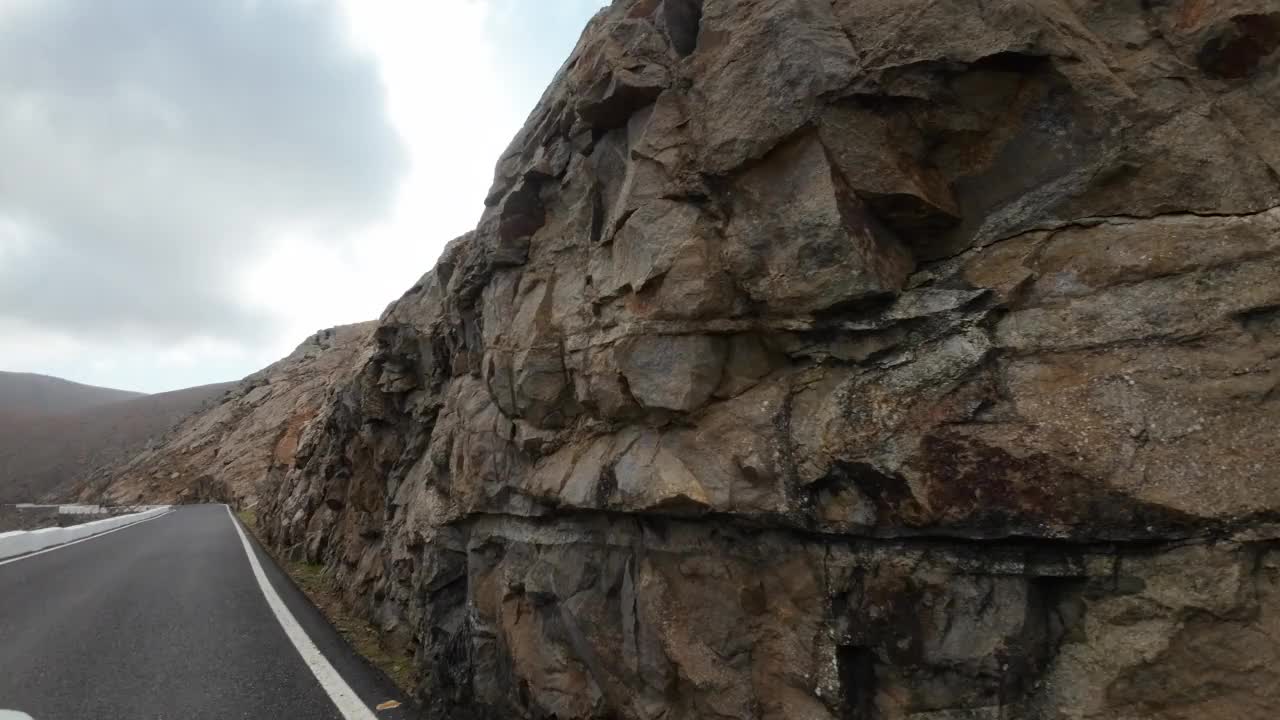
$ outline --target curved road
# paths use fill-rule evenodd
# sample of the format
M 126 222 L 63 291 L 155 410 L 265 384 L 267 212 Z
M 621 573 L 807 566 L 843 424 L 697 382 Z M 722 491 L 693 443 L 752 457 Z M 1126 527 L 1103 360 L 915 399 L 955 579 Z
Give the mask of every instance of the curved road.
M 266 554 L 250 541 L 265 578 L 306 635 L 356 697 L 356 712 L 340 710 L 322 683 L 286 631 L 259 583 L 235 523 L 223 505 L 181 507 L 163 516 L 75 544 L 0 565 L 0 710 L 19 710 L 38 720 L 244 719 L 301 720 L 342 720 L 408 717 L 401 710 L 375 711 L 374 706 L 388 700 L 405 701 L 390 682 L 355 654 Z

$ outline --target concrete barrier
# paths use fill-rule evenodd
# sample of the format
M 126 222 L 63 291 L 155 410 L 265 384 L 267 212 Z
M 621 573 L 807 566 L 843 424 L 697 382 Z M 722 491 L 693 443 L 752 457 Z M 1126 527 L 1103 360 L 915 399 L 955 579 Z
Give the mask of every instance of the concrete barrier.
M 119 509 L 115 506 L 111 506 L 80 504 L 51 504 L 17 503 L 13 506 L 19 509 L 56 509 L 59 514 L 70 515 L 99 514 L 107 514 Z M 158 505 L 137 505 L 131 507 L 139 511 L 170 507 Z
M 0 560 L 42 550 L 89 537 L 158 516 L 170 510 L 166 505 L 142 512 L 123 515 L 64 528 L 48 528 L 31 531 L 17 531 L 0 534 Z

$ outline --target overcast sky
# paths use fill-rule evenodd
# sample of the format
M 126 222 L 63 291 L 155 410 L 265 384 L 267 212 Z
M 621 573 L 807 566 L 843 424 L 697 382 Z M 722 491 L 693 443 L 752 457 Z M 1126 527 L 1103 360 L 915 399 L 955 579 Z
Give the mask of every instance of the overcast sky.
M 98 385 L 153 392 L 239 378 L 290 352 L 304 337 L 324 327 L 374 318 L 432 265 L 445 242 L 475 225 L 495 162 L 603 0 L 0 0 L 0 264 L 0 369 L 43 373 Z

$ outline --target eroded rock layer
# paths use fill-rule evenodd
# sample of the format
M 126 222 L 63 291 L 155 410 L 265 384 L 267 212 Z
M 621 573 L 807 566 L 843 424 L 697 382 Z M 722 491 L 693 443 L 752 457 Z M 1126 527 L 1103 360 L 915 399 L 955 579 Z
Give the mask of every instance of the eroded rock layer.
M 301 435 L 292 466 L 263 514 L 271 541 L 331 567 L 351 604 L 375 619 L 422 668 L 421 695 L 435 718 L 1265 718 L 1280 710 L 1280 556 L 1275 552 L 1280 506 L 1280 121 L 1280 4 L 1272 0 L 1012 0 L 619 0 L 599 14 L 498 165 L 480 224 L 382 316 L 371 353 Z
M 155 503 L 226 502 L 249 507 L 265 497 L 273 497 L 286 470 L 292 467 L 300 437 L 327 400 L 333 387 L 349 381 L 360 361 L 360 354 L 370 352 L 369 337 L 375 323 L 368 322 L 325 329 L 306 339 L 290 355 L 228 387 L 222 397 L 200 413 L 189 416 L 128 461 L 103 468 L 77 489 L 82 501 L 120 503 L 146 501 Z

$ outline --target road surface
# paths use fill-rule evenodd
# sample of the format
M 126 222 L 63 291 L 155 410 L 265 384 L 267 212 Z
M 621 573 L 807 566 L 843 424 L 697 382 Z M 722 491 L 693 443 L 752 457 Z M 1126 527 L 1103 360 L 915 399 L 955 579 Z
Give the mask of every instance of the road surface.
M 375 706 L 388 700 L 405 701 L 385 677 L 358 657 L 261 549 L 251 542 L 264 581 L 277 593 L 283 607 L 273 609 L 249 558 L 246 545 L 225 506 L 184 506 L 169 514 L 75 544 L 0 565 L 0 710 L 20 711 L 37 720 L 249 719 L 306 720 L 402 719 L 404 710 L 374 711 Z M 297 643 L 309 642 L 319 652 L 305 658 Z M 355 693 L 345 698 L 334 699 L 335 685 Z M 313 669 L 328 665 L 338 678 Z M 290 616 L 296 621 L 292 638 L 287 629 Z

